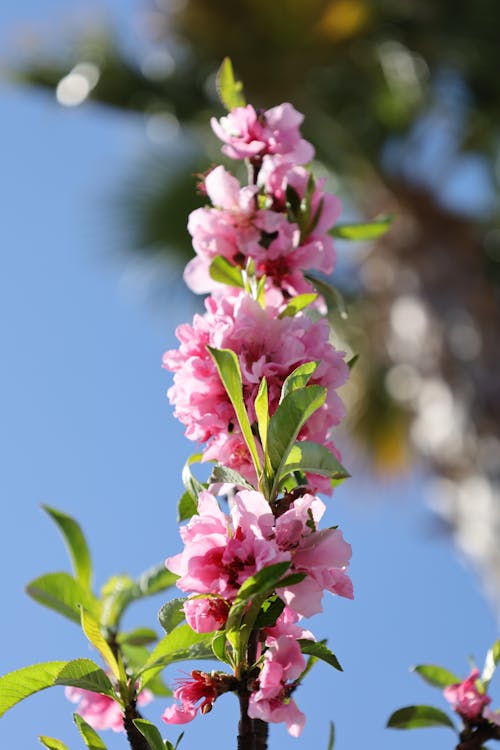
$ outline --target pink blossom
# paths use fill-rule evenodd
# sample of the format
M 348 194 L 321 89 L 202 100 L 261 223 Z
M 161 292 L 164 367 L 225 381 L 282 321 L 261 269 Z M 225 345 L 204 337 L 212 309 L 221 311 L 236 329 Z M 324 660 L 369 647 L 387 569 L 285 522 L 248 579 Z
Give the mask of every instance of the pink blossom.
M 283 682 L 296 681 L 305 668 L 305 659 L 300 650 L 300 646 L 295 638 L 289 635 L 281 635 L 277 637 L 269 636 L 266 640 L 266 649 L 264 657 L 264 666 L 259 677 L 259 688 L 263 697 L 274 697 Z
M 283 722 L 287 727 L 289 734 L 294 737 L 299 737 L 304 727 L 306 718 L 304 713 L 299 710 L 295 701 L 291 698 L 287 696 L 286 692 L 281 696 L 269 699 L 257 699 L 254 694 L 250 695 L 248 714 L 250 718 L 260 719 L 265 722 L 272 723 L 279 723 Z
M 348 598 L 353 598 L 352 585 L 347 573 L 351 550 L 338 529 L 316 530 L 325 509 L 324 502 L 309 493 L 296 499 L 285 512 L 275 519 L 270 507 L 262 494 L 256 491 L 241 490 L 235 494 L 230 515 L 222 513 L 214 496 L 206 490 L 200 494 L 197 513 L 180 532 L 185 545 L 182 552 L 166 561 L 167 568 L 180 576 L 176 585 L 183 591 L 214 595 L 231 602 L 244 581 L 260 570 L 278 562 L 291 561 L 290 571 L 305 573 L 307 577 L 300 583 L 279 589 L 277 593 L 296 614 L 308 617 L 322 610 L 321 603 L 324 590 Z M 217 599 L 194 598 L 185 603 L 185 610 L 189 624 L 198 632 L 209 632 L 223 626 L 227 612 L 227 603 Z M 287 625 L 288 629 L 273 631 L 273 635 L 294 635 L 301 638 L 293 628 L 290 612 L 287 621 L 282 618 L 275 627 Z
M 229 433 L 221 432 L 211 438 L 207 446 L 203 452 L 203 461 L 215 461 L 225 466 L 236 468 L 242 476 L 248 479 L 252 484 L 256 485 L 258 481 L 253 463 L 244 439 L 239 429 Z
M 284 635 L 276 637 L 267 637 L 266 642 L 267 647 L 264 656 L 264 663 L 258 679 L 258 689 L 251 694 L 249 704 L 248 715 L 252 718 L 258 718 L 268 722 L 285 722 L 289 732 L 293 736 L 298 736 L 301 732 L 305 722 L 305 716 L 298 708 L 290 695 L 295 687 L 294 683 L 303 671 L 305 667 L 305 660 L 301 652 L 300 647 L 295 638 L 288 635 Z
M 266 377 L 268 383 L 270 414 L 274 413 L 278 405 L 284 379 L 298 366 L 308 361 L 321 361 L 310 382 L 327 387 L 327 401 L 306 423 L 299 437 L 330 446 L 329 434 L 332 427 L 340 422 L 344 414 L 344 408 L 336 390 L 349 376 L 343 353 L 336 350 L 329 342 L 329 326 L 326 320 L 311 321 L 307 316 L 279 317 L 276 308 L 268 307 L 264 310 L 252 299 L 242 292 L 235 292 L 218 299 L 209 297 L 205 302 L 207 312 L 202 316 L 196 314 L 192 325 L 186 324 L 179 326 L 176 333 L 180 343 L 179 349 L 168 351 L 163 360 L 164 367 L 174 372 L 174 384 L 168 392 L 169 399 L 175 406 L 175 415 L 186 427 L 186 437 L 201 442 L 220 440 L 225 443 L 228 435 L 232 435 L 232 448 L 236 443 L 241 454 L 241 448 L 234 436 L 241 436 L 234 411 L 206 345 L 231 349 L 237 354 L 242 374 L 244 400 L 252 422 L 256 420 L 254 402 L 262 377 Z M 249 458 L 245 449 L 247 459 L 240 464 L 241 455 L 228 455 L 227 465 L 240 471 L 252 482 L 256 476 L 244 474 Z M 209 442 L 204 454 L 205 459 L 212 456 Z
M 291 555 L 280 550 L 269 536 L 273 518 L 269 505 L 259 492 L 244 490 L 236 494 L 230 516 L 225 516 L 218 507 L 216 499 L 208 492 L 202 492 L 199 499 L 198 512 L 180 532 L 185 545 L 182 553 L 166 560 L 167 567 L 180 576 L 176 584 L 181 590 L 204 594 L 216 594 L 232 602 L 242 582 L 260 570 L 272 564 L 289 560 Z
M 194 719 L 198 711 L 203 714 L 208 713 L 212 708 L 214 702 L 223 691 L 217 676 L 195 670 L 191 674 L 191 678 L 187 678 L 178 680 L 178 686 L 174 693 L 175 700 L 180 701 L 181 705 L 174 705 L 166 708 L 161 718 L 168 724 L 184 724 Z
M 276 540 L 281 549 L 296 549 L 303 541 L 305 537 L 309 537 L 315 530 L 321 519 L 326 509 L 325 505 L 320 499 L 309 493 L 307 493 L 299 497 L 295 498 L 286 511 L 279 514 L 276 520 Z
M 122 708 L 119 703 L 111 697 L 76 687 L 65 687 L 65 694 L 67 699 L 74 703 L 79 703 L 77 713 L 92 727 L 97 730 L 111 729 L 116 732 L 124 731 Z M 137 705 L 146 705 L 152 701 L 153 695 L 150 690 L 144 689 L 139 695 L 137 699 Z
M 295 223 L 288 221 L 285 214 L 275 214 L 281 218 L 281 222 L 275 231 L 268 234 L 258 245 L 254 247 L 251 256 L 255 262 L 258 277 L 265 276 L 272 285 L 282 290 L 286 296 L 291 297 L 304 293 L 314 292 L 313 286 L 304 278 L 304 272 L 311 269 L 320 270 L 322 263 L 318 261 L 319 255 L 315 252 L 304 251 L 300 244 L 301 240 L 300 230 Z M 333 259 L 330 265 L 333 269 Z
M 214 283 L 209 274 L 210 263 L 216 256 L 221 256 L 240 266 L 240 261 L 256 253 L 262 232 L 274 232 L 284 217 L 271 211 L 258 210 L 255 202 L 256 186 L 240 187 L 239 181 L 219 165 L 206 176 L 204 184 L 207 194 L 213 204 L 214 208 L 206 207 L 197 209 L 190 214 L 188 222 L 188 229 L 193 239 L 193 246 L 198 256 L 188 263 L 184 275 L 187 285 L 195 292 L 202 293 L 213 290 Z
M 483 709 L 490 704 L 491 698 L 478 690 L 476 683 L 480 675 L 479 669 L 475 668 L 463 682 L 446 687 L 443 692 L 444 696 L 452 705 L 453 710 L 457 712 L 463 719 L 468 720 L 476 719 L 481 716 Z
M 295 500 L 288 510 L 277 518 L 275 538 L 279 547 L 291 551 L 293 571 L 306 573 L 307 579 L 288 588 L 281 589 L 277 592 L 290 608 L 299 614 L 308 617 L 322 611 L 321 603 L 324 590 L 348 598 L 353 598 L 352 584 L 347 571 L 352 551 L 351 546 L 344 541 L 341 531 L 337 529 L 317 530 L 317 526 L 325 510 L 324 503 L 313 495 L 307 494 Z
M 207 633 L 223 628 L 226 622 L 229 609 L 229 604 L 226 600 L 219 597 L 203 597 L 205 598 L 193 597 L 184 602 L 183 608 L 186 616 L 186 620 L 192 629 L 199 633 Z
M 291 104 L 284 103 L 266 111 L 257 112 L 251 105 L 236 108 L 227 115 L 219 120 L 212 118 L 211 123 L 214 132 L 225 144 L 222 150 L 228 156 L 235 159 L 254 159 L 258 157 L 262 158 L 266 154 L 275 154 L 286 155 L 290 161 L 299 164 L 304 164 L 310 161 L 314 155 L 314 150 L 311 144 L 301 138 L 299 128 L 303 120 L 303 115 L 295 110 Z
M 290 607 L 299 613 L 307 617 L 322 611 L 321 603 L 323 591 L 327 590 L 340 596 L 352 599 L 353 595 L 352 583 L 346 572 L 351 555 L 351 546 L 344 541 L 341 530 L 326 529 L 309 536 L 303 540 L 295 552 L 293 558 L 294 569 L 307 574 L 307 578 L 299 584 L 282 591 L 283 598 Z

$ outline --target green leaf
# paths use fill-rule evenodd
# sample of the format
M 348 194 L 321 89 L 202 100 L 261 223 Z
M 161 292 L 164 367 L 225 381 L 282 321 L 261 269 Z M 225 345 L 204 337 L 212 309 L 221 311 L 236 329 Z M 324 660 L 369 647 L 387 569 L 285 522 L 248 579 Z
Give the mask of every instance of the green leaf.
M 305 213 L 304 220 L 307 224 L 309 222 L 312 205 L 312 198 L 315 190 L 316 184 L 314 176 L 311 172 L 308 179 L 307 188 L 304 200 L 305 206 Z M 321 213 L 323 202 L 324 201 L 320 201 L 319 207 L 320 209 L 319 213 Z M 316 213 L 319 212 L 317 208 Z
M 278 318 L 288 317 L 292 317 L 304 309 L 317 299 L 318 294 L 314 293 L 303 293 L 291 299 L 283 311 L 279 314 Z
M 178 625 L 185 620 L 185 614 L 182 606 L 187 599 L 187 597 L 182 598 L 176 598 L 169 601 L 162 606 L 158 615 L 159 621 L 164 630 L 169 633 Z
M 335 728 L 334 724 L 331 720 L 330 722 L 329 729 L 329 737 L 328 741 L 327 750 L 333 750 L 333 749 L 335 742 Z
M 357 362 L 359 358 L 359 354 L 357 354 L 353 356 L 347 361 L 347 365 L 350 371 L 351 371 Z
M 398 729 L 408 729 L 441 726 L 449 727 L 455 729 L 454 725 L 449 716 L 439 709 L 432 706 L 422 705 L 410 706 L 399 709 L 392 714 L 387 723 L 387 727 Z
M 254 259 L 251 257 L 247 257 L 245 268 L 245 273 L 247 277 L 247 278 L 255 276 L 256 268 Z
M 211 278 L 217 282 L 233 287 L 244 288 L 244 283 L 242 277 L 241 268 L 232 264 L 223 256 L 217 256 L 210 265 L 209 270 Z
M 121 618 L 128 605 L 133 601 L 137 592 L 137 586 L 135 581 L 128 576 L 124 575 L 116 575 L 107 580 L 101 590 L 102 600 L 102 611 L 100 620 L 102 625 L 111 628 L 117 628 Z
M 334 286 L 323 280 L 309 274 L 305 274 L 305 276 L 314 286 L 324 299 L 330 314 L 337 313 L 343 321 L 349 317 L 343 295 Z
M 51 737 L 45 736 L 39 736 L 38 738 L 42 745 L 43 745 L 50 750 L 69 750 L 66 744 L 59 740 Z
M 45 689 L 54 685 L 58 674 L 68 662 L 63 661 L 56 661 L 37 664 L 25 667 L 0 677 L 0 717 L 15 705 L 22 700 L 39 691 Z
M 255 299 L 262 309 L 265 309 L 266 305 L 265 300 L 265 286 L 266 278 L 264 275 L 259 278 L 257 285 L 255 296 Z
M 339 671 L 343 671 L 341 666 L 335 654 L 327 647 L 325 643 L 312 641 L 307 639 L 299 639 L 298 641 L 302 653 L 304 654 L 313 656 L 327 663 Z
M 264 601 L 262 605 L 255 623 L 255 630 L 267 627 L 272 627 L 275 625 L 276 621 L 281 614 L 286 604 L 276 595 L 274 595 Z
M 247 413 L 245 407 L 243 398 L 241 373 L 239 363 L 236 355 L 232 350 L 226 349 L 216 349 L 207 345 L 208 350 L 215 362 L 219 375 L 234 408 L 241 431 L 249 450 L 256 470 L 257 476 L 261 475 L 260 459 L 257 450 L 255 441 Z
M 45 574 L 30 582 L 26 587 L 26 592 L 37 602 L 58 612 L 69 619 L 79 623 L 80 619 L 79 605 L 83 606 L 99 618 L 100 605 L 91 592 L 84 588 L 77 580 L 66 572 Z
M 277 584 L 277 588 L 282 588 L 287 587 L 287 588 L 291 586 L 299 583 L 303 581 L 307 577 L 307 573 L 292 573 L 279 580 Z
M 82 688 L 90 691 L 102 694 L 115 699 L 116 695 L 109 678 L 102 668 L 90 659 L 76 659 L 64 664 L 55 679 L 53 684 L 58 685 L 70 686 Z
M 243 86 L 242 82 L 235 79 L 233 69 L 232 63 L 229 57 L 225 57 L 218 71 L 216 78 L 216 87 L 217 93 L 223 105 L 230 111 L 237 107 L 244 107 L 246 103 L 243 91 Z
M 290 451 L 286 461 L 282 469 L 282 473 L 280 479 L 284 476 L 295 471 L 301 471 L 307 473 L 311 473 L 330 477 L 334 479 L 344 479 L 351 476 L 334 455 L 334 454 L 323 445 L 309 441 L 299 441 L 294 444 Z
M 372 222 L 362 223 L 338 224 L 330 231 L 331 235 L 342 239 L 362 241 L 373 240 L 385 234 L 390 227 L 393 221 L 393 217 L 389 215 L 379 217 Z
M 274 564 L 262 569 L 244 581 L 240 588 L 228 614 L 226 625 L 226 631 L 238 631 L 241 627 L 244 615 L 248 630 L 253 627 L 265 598 L 274 591 L 278 583 L 292 564 L 288 561 L 279 563 Z M 253 600 L 252 612 L 247 607 L 249 600 Z
M 22 700 L 37 692 L 55 685 L 72 685 L 113 697 L 114 693 L 110 680 L 101 668 L 91 660 L 85 659 L 80 659 L 69 662 L 63 661 L 46 662 L 25 667 L 0 677 L 0 716 Z
M 146 740 L 149 745 L 151 750 L 165 750 L 165 746 L 158 728 L 150 722 L 144 719 L 135 719 L 133 722 L 136 727 Z
M 296 223 L 300 229 L 300 244 L 303 244 L 306 238 L 313 232 L 317 225 L 321 216 L 324 205 L 324 198 L 320 200 L 312 216 L 312 200 L 315 189 L 315 181 L 313 175 L 310 173 L 305 194 L 302 200 L 298 193 L 292 186 L 288 186 L 286 190 L 286 194 L 288 214 L 289 221 Z
M 158 594 L 174 586 L 179 576 L 166 569 L 164 561 L 150 568 L 140 575 L 137 581 L 137 585 L 138 589 L 135 598 L 141 598 Z
M 275 588 L 291 565 L 291 561 L 284 561 L 263 568 L 251 577 L 247 578 L 241 586 L 233 603 L 240 602 L 245 602 L 256 595 L 267 594 Z
M 255 489 L 240 473 L 233 469 L 224 466 L 220 464 L 216 464 L 213 468 L 211 475 L 209 479 L 209 484 L 220 483 L 225 483 L 232 484 L 246 488 L 251 490 Z
M 76 712 L 73 716 L 74 721 L 85 743 L 86 747 L 90 750 L 107 750 L 105 745 L 100 737 L 94 729 Z
M 272 501 L 276 494 L 286 461 L 294 445 L 301 428 L 313 413 L 322 406 L 326 397 L 326 388 L 316 385 L 295 389 L 286 395 L 271 418 L 269 427 L 268 448 L 268 453 L 273 474 L 273 482 L 268 500 Z
M 42 505 L 43 510 L 53 519 L 59 528 L 62 534 L 66 544 L 71 558 L 75 576 L 84 589 L 90 590 L 92 571 L 92 567 L 90 554 L 85 537 L 78 523 L 71 517 L 47 505 Z
M 313 216 L 309 221 L 310 212 L 312 205 L 309 200 L 308 206 L 308 210 L 304 217 L 307 221 L 301 229 L 301 240 L 307 238 L 316 229 L 324 207 L 324 197 L 319 202 L 316 208 Z
M 198 497 L 201 491 L 205 489 L 204 485 L 195 478 L 190 469 L 191 465 L 202 460 L 202 453 L 197 453 L 190 456 L 183 467 L 182 474 L 182 479 L 185 489 L 191 496 L 193 500 L 197 503 Z
M 116 679 L 119 680 L 121 676 L 119 667 L 116 659 L 109 645 L 102 634 L 98 622 L 83 608 L 81 608 L 81 622 L 82 628 L 89 641 L 98 651 Z
M 163 561 L 142 573 L 136 581 L 132 580 L 129 576 L 114 576 L 107 581 L 102 590 L 103 600 L 103 609 L 101 617 L 102 625 L 112 628 L 117 628 L 126 609 L 134 601 L 163 592 L 175 584 L 178 576 L 167 570 Z
M 260 383 L 257 395 L 254 404 L 257 420 L 259 434 L 264 453 L 267 459 L 267 444 L 269 424 L 269 407 L 267 381 L 265 377 L 263 377 Z
M 147 645 L 155 642 L 158 640 L 158 636 L 155 630 L 144 627 L 139 627 L 127 633 L 119 633 L 116 639 L 120 645 L 127 644 L 134 646 L 138 646 Z
M 174 746 L 170 741 L 166 740 L 164 740 L 164 746 L 166 750 L 177 750 L 178 746 L 184 735 L 184 732 L 181 732 Z
M 226 636 L 233 649 L 233 663 L 239 664 L 244 657 L 248 641 L 251 633 L 259 616 L 263 603 L 275 589 L 290 566 L 291 562 L 282 562 L 267 567 L 259 571 L 243 583 L 229 611 L 226 623 Z
M 308 383 L 312 375 L 319 365 L 319 361 L 311 361 L 298 366 L 285 380 L 282 387 L 279 404 L 281 403 L 286 396 L 293 391 L 299 388 L 304 388 Z
M 157 645 L 144 665 L 136 672 L 137 676 L 144 675 L 142 682 L 142 688 L 159 672 L 166 666 L 171 663 L 184 660 L 208 659 L 213 658 L 213 654 L 211 645 L 213 634 L 199 634 L 192 630 L 188 624 L 180 625 L 162 639 Z
M 193 498 L 190 492 L 185 491 L 178 502 L 177 509 L 177 520 L 179 523 L 183 521 L 188 520 L 197 513 L 197 503 Z
M 348 477 L 341 477 L 343 478 L 336 479 L 332 479 L 331 481 L 331 485 L 333 488 L 337 487 L 343 483 Z
M 412 668 L 412 671 L 416 672 L 425 682 L 435 687 L 444 688 L 450 685 L 461 683 L 460 677 L 441 667 L 434 665 L 419 665 Z
M 180 743 L 184 736 L 184 732 L 185 731 L 181 732 L 177 739 L 176 744 L 175 742 L 174 750 L 178 750 L 177 749 Z
M 131 671 L 135 671 L 143 666 L 149 657 L 150 653 L 147 647 L 143 646 L 132 645 L 126 642 L 120 644 L 123 655 L 127 665 Z
M 215 657 L 219 660 L 226 663 L 228 662 L 228 658 L 226 650 L 226 635 L 224 631 L 219 631 L 221 632 L 217 632 L 212 641 L 212 650 Z
M 486 657 L 481 679 L 485 689 L 487 688 L 494 674 L 500 659 L 500 640 L 497 640 L 488 651 Z

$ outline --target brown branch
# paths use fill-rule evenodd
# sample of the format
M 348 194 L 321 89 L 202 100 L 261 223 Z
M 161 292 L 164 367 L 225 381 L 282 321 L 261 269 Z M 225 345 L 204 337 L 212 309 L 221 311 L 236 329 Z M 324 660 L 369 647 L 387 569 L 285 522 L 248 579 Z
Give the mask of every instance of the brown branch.
M 251 693 L 249 687 L 254 677 L 246 670 L 240 675 L 240 683 L 238 691 L 238 695 L 240 707 L 240 718 L 238 727 L 237 750 L 267 750 L 268 724 L 262 720 L 256 719 L 251 719 L 248 715 L 249 700 Z M 247 664 L 250 669 L 257 659 L 257 654 L 259 639 L 259 630 L 253 630 L 248 643 L 247 652 Z
M 131 749 L 132 750 L 151 750 L 150 745 L 142 734 L 133 723 L 134 720 L 142 718 L 141 714 L 136 710 L 135 700 L 132 704 L 125 707 L 123 720 L 124 726 Z
M 253 721 L 248 715 L 249 700 L 250 694 L 248 690 L 242 687 L 239 692 L 238 695 L 240 707 L 240 718 L 238 727 L 237 750 L 255 750 L 254 742 Z
M 485 742 L 493 739 L 500 740 L 500 727 L 482 719 L 480 721 L 468 722 L 460 734 L 460 741 L 454 750 L 481 750 Z
M 267 750 L 268 728 L 268 724 L 260 719 L 254 719 L 253 722 L 254 727 L 255 743 L 255 750 Z

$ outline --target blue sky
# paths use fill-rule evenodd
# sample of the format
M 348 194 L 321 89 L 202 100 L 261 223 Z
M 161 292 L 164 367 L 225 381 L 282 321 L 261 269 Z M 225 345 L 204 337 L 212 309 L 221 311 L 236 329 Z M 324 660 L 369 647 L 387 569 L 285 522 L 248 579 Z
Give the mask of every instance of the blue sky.
M 48 95 L 3 84 L 0 98 L 3 144 L 0 202 L 2 209 L 2 272 L 0 276 L 0 339 L 2 343 L 0 447 L 3 460 L 0 481 L 3 512 L 3 534 L 0 552 L 3 585 L 1 673 L 35 662 L 92 655 L 77 627 L 32 602 L 22 590 L 28 581 L 44 572 L 69 569 L 65 553 L 56 531 L 39 508 L 44 501 L 77 517 L 86 531 L 94 554 L 97 585 L 118 571 L 136 574 L 180 549 L 175 513 L 182 463 L 193 449 L 174 420 L 164 393 L 171 381 L 160 365 L 163 351 L 175 345 L 174 326 L 192 316 L 192 306 L 183 293 L 177 270 L 172 269 L 165 302 L 154 307 L 132 279 L 130 258 L 115 251 L 122 240 L 112 196 L 131 162 L 149 149 L 141 118 L 127 118 L 91 105 L 72 111 L 61 109 Z M 290 739 L 282 727 L 272 727 L 270 748 L 326 747 L 330 718 L 337 724 L 337 748 L 348 750 L 367 746 L 392 750 L 416 750 L 424 741 L 428 750 L 455 746 L 447 729 L 400 733 L 383 729 L 387 716 L 396 708 L 414 702 L 445 702 L 407 669 L 413 663 L 438 662 L 465 676 L 468 670 L 467 656 L 473 653 L 481 663 L 487 647 L 498 636 L 495 618 L 471 572 L 460 562 L 449 540 L 435 533 L 431 514 L 424 506 L 424 478 L 415 476 L 388 485 L 361 476 L 348 481 L 329 503 L 329 523 L 340 523 L 353 548 L 354 603 L 328 598 L 324 614 L 309 622 L 317 637 L 326 637 L 345 668 L 342 675 L 320 665 L 295 697 L 309 719 L 301 740 Z M 72 748 L 83 747 L 71 720 L 72 706 L 66 702 L 61 689 L 53 689 L 21 703 L 0 721 L 0 745 L 15 750 L 36 746 L 37 734 L 59 737 Z M 234 745 L 238 706 L 232 696 L 224 696 L 211 714 L 187 726 L 183 746 L 192 748 L 211 737 L 220 747 Z M 0 6 L 1 41 L 15 38 L 19 23 L 40 23 L 45 30 L 63 14 L 69 18 L 68 3 L 39 0 L 20 4 L 7 0 Z M 154 624 L 161 597 L 130 612 L 129 624 Z M 103 2 L 127 31 L 135 3 Z M 105 735 L 110 750 L 126 747 L 125 737 Z M 160 700 L 144 713 L 157 722 L 165 704 Z M 165 727 L 164 735 L 174 740 L 177 733 Z M 84 8 L 83 3 L 73 2 L 71 12 Z

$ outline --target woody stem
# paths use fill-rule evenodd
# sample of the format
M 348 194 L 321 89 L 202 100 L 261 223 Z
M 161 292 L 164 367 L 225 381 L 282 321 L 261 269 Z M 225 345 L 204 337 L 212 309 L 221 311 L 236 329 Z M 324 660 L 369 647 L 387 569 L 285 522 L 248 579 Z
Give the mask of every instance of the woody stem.
M 249 701 L 251 693 L 248 687 L 248 674 L 244 672 L 241 678 L 238 692 L 238 696 L 240 705 L 240 718 L 238 727 L 237 750 L 267 750 L 268 723 L 257 719 L 253 719 L 248 716 Z M 247 663 L 250 668 L 256 662 L 259 636 L 259 631 L 253 631 L 248 643 L 247 652 Z
M 134 719 L 138 719 L 142 718 L 141 714 L 137 711 L 135 702 L 133 702 L 125 707 L 123 720 L 124 726 L 131 749 L 132 750 L 151 750 L 150 746 L 145 738 L 133 723 Z

